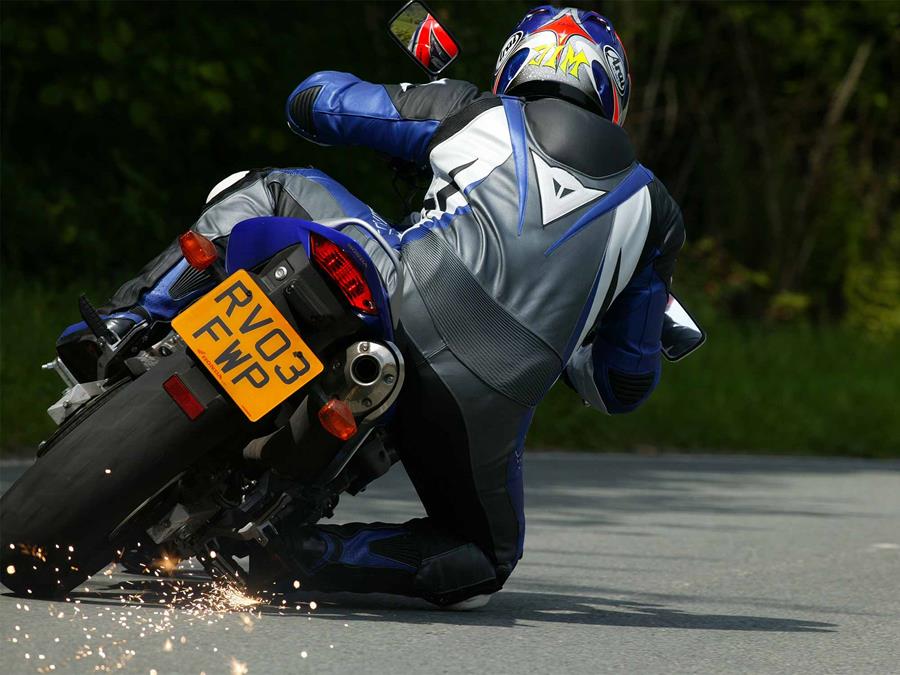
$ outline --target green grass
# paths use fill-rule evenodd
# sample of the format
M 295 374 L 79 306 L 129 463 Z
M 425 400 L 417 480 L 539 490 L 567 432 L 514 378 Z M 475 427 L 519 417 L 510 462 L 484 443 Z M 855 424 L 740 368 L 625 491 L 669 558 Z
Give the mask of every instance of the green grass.
M 408 44 L 419 25 L 427 16 L 427 12 L 418 8 L 411 8 L 402 14 L 391 24 L 390 28 L 404 46 Z
M 820 329 L 803 325 L 766 328 L 719 322 L 708 326 L 710 336 L 706 345 L 680 363 L 664 363 L 661 382 L 650 400 L 637 411 L 628 415 L 606 416 L 583 407 L 575 393 L 559 383 L 540 407 L 528 439 L 529 446 L 568 447 L 595 450 L 679 450 L 860 456 L 900 458 L 900 344 L 869 341 L 844 328 Z
M 718 322 L 707 325 L 711 337 L 705 347 L 679 364 L 665 364 L 661 383 L 651 400 L 635 413 L 611 417 L 583 407 L 577 396 L 562 385 L 556 386 L 539 410 L 528 440 L 529 446 L 594 450 L 642 450 L 725 451 L 882 457 L 900 457 L 900 342 L 875 342 L 840 327 L 821 329 L 803 325 L 768 327 Z M 0 303 L 0 449 L 5 454 L 32 452 L 34 444 L 54 429 L 45 408 L 59 397 L 63 385 L 55 375 L 40 371 L 41 364 L 54 358 L 54 340 L 64 326 L 77 320 L 77 293 L 87 290 L 93 300 L 102 300 L 110 289 L 88 285 L 57 289 L 6 282 Z
M 68 288 L 55 288 L 43 287 L 31 281 L 27 284 L 4 280 L 0 301 L 0 450 L 5 455 L 32 452 L 36 443 L 47 436 L 56 427 L 46 412 L 46 408 L 60 397 L 64 385 L 55 373 L 42 371 L 40 366 L 55 357 L 55 340 L 64 327 L 80 320 L 77 307 L 78 294 L 85 291 L 94 302 L 102 301 L 108 296 L 111 288 L 100 290 L 94 285 L 74 285 Z

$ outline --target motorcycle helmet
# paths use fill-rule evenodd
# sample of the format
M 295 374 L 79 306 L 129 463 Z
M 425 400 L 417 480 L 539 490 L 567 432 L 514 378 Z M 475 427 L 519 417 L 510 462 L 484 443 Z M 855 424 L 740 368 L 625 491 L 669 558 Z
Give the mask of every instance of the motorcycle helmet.
M 624 123 L 630 97 L 631 82 L 625 48 L 609 20 L 593 11 L 544 5 L 531 10 L 522 20 L 504 44 L 497 61 L 492 91 L 496 94 L 506 94 L 528 98 L 555 97 L 564 99 L 591 110 L 619 125 Z

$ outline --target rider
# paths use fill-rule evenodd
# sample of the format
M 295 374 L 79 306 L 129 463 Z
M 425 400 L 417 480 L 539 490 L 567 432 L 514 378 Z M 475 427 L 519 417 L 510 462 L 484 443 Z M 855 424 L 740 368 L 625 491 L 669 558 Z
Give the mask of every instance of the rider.
M 325 145 L 365 145 L 398 158 L 429 166 L 434 176 L 421 210 L 401 233 L 333 179 L 314 169 L 265 169 L 236 174 L 215 187 L 194 229 L 222 243 L 237 222 L 259 215 L 292 216 L 314 220 L 348 215 L 370 221 L 401 253 L 404 275 L 399 333 L 407 349 L 408 376 L 398 405 L 396 431 L 400 456 L 428 515 L 402 524 L 280 525 L 288 558 L 278 561 L 278 575 L 314 589 L 396 593 L 423 597 L 441 605 L 474 606 L 502 587 L 522 554 L 524 531 L 522 456 L 524 439 L 536 406 L 560 375 L 590 405 L 607 413 L 631 412 L 647 399 L 660 377 L 660 334 L 676 255 L 685 239 L 680 211 L 661 183 L 639 163 L 622 128 L 632 87 L 625 50 L 609 20 L 592 11 L 541 6 L 526 15 L 501 49 L 490 94 L 466 82 L 443 79 L 423 85 L 378 85 L 338 72 L 316 72 L 297 87 L 287 100 L 288 126 L 301 137 Z M 108 319 L 124 330 L 138 321 L 166 321 L 201 291 L 183 280 L 177 247 L 173 246 L 118 291 L 111 305 L 129 309 Z M 355 235 L 377 258 L 390 287 L 394 282 L 383 253 L 360 229 Z M 61 352 L 80 337 L 71 333 L 62 339 Z

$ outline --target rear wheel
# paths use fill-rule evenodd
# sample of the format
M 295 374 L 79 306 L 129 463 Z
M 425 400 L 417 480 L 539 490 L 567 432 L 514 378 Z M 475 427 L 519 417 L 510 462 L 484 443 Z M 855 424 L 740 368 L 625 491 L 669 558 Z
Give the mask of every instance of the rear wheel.
M 113 560 L 118 540 L 112 534 L 126 531 L 122 524 L 145 502 L 165 485 L 211 450 L 224 453 L 240 450 L 248 439 L 248 424 L 233 405 L 216 398 L 201 416 L 191 423 L 163 389 L 161 384 L 171 375 L 191 367 L 191 361 L 182 353 L 164 359 L 146 374 L 110 393 L 105 401 L 85 412 L 79 423 L 52 440 L 38 459 L 0 500 L 0 577 L 5 585 L 17 594 L 48 598 L 63 595 Z

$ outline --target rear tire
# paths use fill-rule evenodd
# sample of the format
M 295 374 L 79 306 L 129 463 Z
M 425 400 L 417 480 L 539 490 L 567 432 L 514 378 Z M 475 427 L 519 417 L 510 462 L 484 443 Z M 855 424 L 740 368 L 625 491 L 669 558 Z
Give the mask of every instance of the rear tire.
M 145 375 L 113 392 L 65 434 L 51 441 L 51 445 L 0 499 L 0 579 L 13 593 L 45 598 L 63 596 L 114 559 L 116 546 L 123 543 L 109 537 L 135 510 L 163 486 L 214 448 L 224 453 L 242 448 L 248 438 L 249 425 L 232 403 L 217 399 L 192 423 L 162 388 L 162 383 L 174 373 L 193 367 L 187 355 L 181 353 L 165 358 Z

